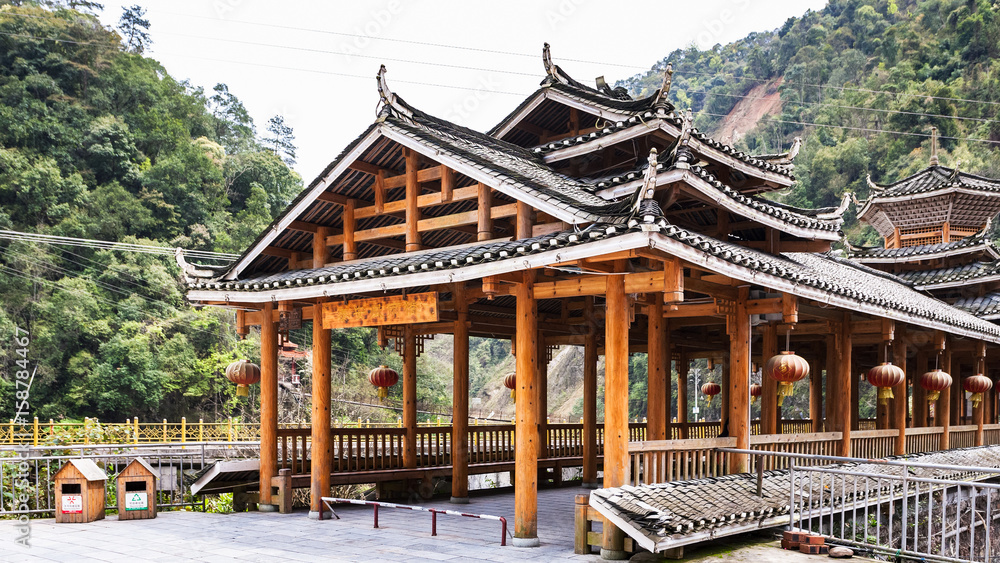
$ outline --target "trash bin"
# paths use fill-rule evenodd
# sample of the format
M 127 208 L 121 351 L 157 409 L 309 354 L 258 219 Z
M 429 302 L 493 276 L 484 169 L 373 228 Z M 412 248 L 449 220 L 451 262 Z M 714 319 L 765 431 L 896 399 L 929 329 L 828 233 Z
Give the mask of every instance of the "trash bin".
M 141 457 L 137 457 L 124 468 L 116 477 L 117 491 L 118 520 L 150 519 L 156 517 L 156 482 L 159 474 L 148 462 Z
M 108 475 L 90 459 L 77 459 L 67 461 L 54 475 L 56 523 L 85 523 L 103 519 L 105 515 L 105 483 Z

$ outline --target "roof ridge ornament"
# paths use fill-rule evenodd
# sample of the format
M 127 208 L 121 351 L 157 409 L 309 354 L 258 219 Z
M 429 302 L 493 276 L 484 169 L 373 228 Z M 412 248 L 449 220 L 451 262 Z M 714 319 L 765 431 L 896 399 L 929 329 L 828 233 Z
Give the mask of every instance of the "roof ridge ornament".
M 385 77 L 387 70 L 384 64 L 382 63 L 376 77 L 378 90 L 382 106 L 378 112 L 378 116 L 381 121 L 386 116 L 386 112 L 390 109 L 395 111 L 403 117 L 409 119 L 413 119 L 413 113 L 401 103 L 395 93 L 390 90 Z
M 688 146 L 692 132 L 693 124 L 693 113 L 690 107 L 680 115 L 682 122 L 681 127 L 681 131 L 671 156 L 674 168 L 681 169 L 689 169 L 693 160 L 693 156 Z
M 816 216 L 817 219 L 834 219 L 841 218 L 846 211 L 850 203 L 853 201 L 857 204 L 857 200 L 854 196 L 853 192 L 845 191 L 842 197 L 841 202 L 835 210 L 827 213 L 818 213 Z
M 181 269 L 187 281 L 190 282 L 196 279 L 208 279 L 213 278 L 216 274 L 213 270 L 207 269 L 201 269 L 196 265 L 187 262 L 183 255 L 183 248 L 177 247 L 174 254 L 176 262 Z
M 872 181 L 870 172 L 866 176 L 866 182 L 871 191 L 876 192 L 880 192 L 885 189 Z
M 668 97 L 672 82 L 672 76 L 674 72 L 672 63 L 668 63 L 664 71 L 663 77 L 663 81 L 654 102 L 654 107 L 663 107 L 665 108 L 669 106 Z

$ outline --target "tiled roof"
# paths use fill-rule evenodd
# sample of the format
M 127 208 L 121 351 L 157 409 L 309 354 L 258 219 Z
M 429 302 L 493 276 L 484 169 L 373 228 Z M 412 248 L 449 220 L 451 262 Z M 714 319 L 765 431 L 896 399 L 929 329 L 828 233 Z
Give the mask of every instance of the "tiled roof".
M 641 230 L 643 223 L 650 224 L 663 220 L 660 214 L 645 216 L 642 222 L 634 221 L 629 225 L 595 224 L 581 230 L 572 230 L 515 241 L 505 240 L 457 247 L 391 255 L 364 260 L 354 261 L 317 269 L 302 269 L 262 275 L 234 281 L 203 280 L 189 284 L 189 289 L 201 289 L 233 291 L 257 291 L 314 285 L 324 285 L 363 279 L 377 280 L 381 278 L 421 272 L 458 268 L 490 262 L 513 259 L 538 252 L 573 246 Z
M 554 171 L 525 149 L 473 130 L 458 126 L 411 108 L 413 119 L 406 119 L 393 114 L 385 118 L 385 124 L 400 131 L 404 134 L 468 162 L 475 167 L 497 178 L 498 182 L 514 185 L 522 191 L 533 195 L 571 213 L 583 222 L 618 222 L 626 216 L 632 202 L 627 198 L 609 201 L 595 194 L 591 184 Z
M 788 514 L 791 483 L 788 470 L 764 471 L 761 497 L 756 494 L 756 475 L 750 473 L 658 484 L 598 489 L 591 493 L 590 504 L 603 515 L 624 526 L 623 530 L 646 548 L 660 550 L 701 540 L 744 532 L 753 527 L 767 528 L 787 524 L 788 518 L 774 518 Z M 899 490 L 896 482 L 875 479 L 857 480 L 851 477 L 833 477 L 846 482 L 835 484 L 830 474 L 810 473 L 811 485 L 804 475 L 796 473 L 796 482 L 806 491 L 811 487 L 835 492 L 821 500 L 829 501 L 831 496 L 835 506 L 851 505 L 867 498 L 885 498 L 890 489 Z M 1000 446 L 908 455 L 905 459 L 910 462 L 969 467 L 1000 467 Z M 943 469 L 912 467 L 908 469 L 914 477 L 922 478 L 982 480 L 990 475 Z M 875 463 L 840 463 L 831 468 L 871 475 L 889 474 L 898 475 L 899 467 Z M 821 495 L 803 495 L 800 500 L 814 508 L 820 508 Z M 833 510 L 827 503 L 823 509 Z
M 758 197 L 743 194 L 720 181 L 710 172 L 699 166 L 690 166 L 687 170 L 702 179 L 721 195 L 731 202 L 730 210 L 737 214 L 748 216 L 756 212 L 765 214 L 789 225 L 839 234 L 843 221 L 842 214 L 835 213 L 841 208 L 823 208 L 816 210 L 806 210 L 778 203 Z M 599 190 L 605 190 L 616 186 L 625 185 L 641 180 L 648 168 L 648 164 L 642 167 L 595 180 L 595 187 Z M 657 174 L 675 170 L 683 170 L 674 163 L 662 162 L 657 164 Z M 821 218 L 817 216 L 826 213 L 834 216 L 829 218 Z
M 856 302 L 899 313 L 909 320 L 926 319 L 988 335 L 995 339 L 1000 335 L 1000 327 L 958 310 L 937 299 L 913 290 L 894 276 L 867 267 L 849 260 L 827 254 L 805 253 L 784 253 L 779 256 L 694 233 L 673 225 L 668 225 L 659 231 L 669 237 L 729 263 L 781 278 Z
M 970 282 L 981 283 L 986 278 L 1000 278 L 1000 261 L 976 262 L 953 267 L 928 270 L 914 270 L 901 273 L 897 276 L 919 289 L 934 289 L 939 287 L 963 284 Z
M 887 185 L 878 185 L 873 191 L 870 199 L 877 200 L 877 199 L 921 194 L 951 187 L 960 187 L 991 192 L 1000 192 L 1000 180 L 993 179 L 966 173 L 953 169 L 940 166 L 930 166 L 906 178 Z
M 574 246 L 641 231 L 659 233 L 679 243 L 702 258 L 710 257 L 753 272 L 777 277 L 799 286 L 807 287 L 840 297 L 850 302 L 870 306 L 902 320 L 928 320 L 987 336 L 992 340 L 1000 340 L 1000 327 L 984 321 L 912 289 L 895 277 L 847 260 L 824 254 L 804 253 L 787 253 L 777 256 L 758 250 L 719 240 L 668 224 L 654 200 L 643 200 L 637 213 L 624 224 L 598 223 L 581 231 L 573 230 L 516 241 L 501 241 L 458 247 L 399 254 L 345 263 L 319 269 L 293 270 L 232 281 L 216 280 L 200 280 L 189 283 L 189 289 L 232 292 L 278 290 L 364 280 L 370 280 L 373 288 L 377 288 L 380 279 L 411 274 L 460 268 L 510 260 L 512 271 L 519 267 L 517 257 Z
M 955 302 L 953 306 L 958 309 L 969 312 L 971 314 L 987 320 L 993 320 L 1000 319 L 1000 293 L 995 292 L 979 297 L 963 298 Z
M 985 230 L 979 233 L 953 242 L 897 248 L 853 248 L 848 251 L 848 257 L 864 262 L 903 262 L 930 259 L 934 257 L 962 254 L 979 251 L 991 251 L 992 243 L 985 235 Z
M 628 119 L 608 123 L 599 130 L 576 136 L 541 144 L 531 149 L 534 154 L 544 155 L 573 146 L 597 140 L 617 132 L 634 127 L 642 127 L 646 129 L 656 125 L 652 120 L 662 120 L 679 128 L 683 126 L 683 119 L 674 112 L 667 113 L 663 108 L 647 108 L 642 108 Z M 786 164 L 778 164 L 771 161 L 782 155 L 767 155 L 763 158 L 741 151 L 730 145 L 720 142 L 693 128 L 690 133 L 695 142 L 692 147 L 696 152 L 700 143 L 760 169 L 793 178 L 792 167 Z

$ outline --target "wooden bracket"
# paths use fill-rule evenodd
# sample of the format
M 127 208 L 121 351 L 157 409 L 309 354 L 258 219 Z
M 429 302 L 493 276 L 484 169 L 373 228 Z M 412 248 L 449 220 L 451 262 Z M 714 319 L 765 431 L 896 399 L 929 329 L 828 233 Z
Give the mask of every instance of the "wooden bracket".
M 665 303 L 676 303 L 683 302 L 684 298 L 684 271 L 680 259 L 675 257 L 664 260 L 664 284 L 663 288 L 664 294 L 663 298 Z
M 790 324 L 794 324 L 798 322 L 798 299 L 795 295 L 787 293 L 782 293 L 782 310 L 783 322 Z
M 882 332 L 882 340 L 889 343 L 893 342 L 895 338 L 895 321 L 890 319 L 883 318 L 881 323 L 882 325 L 881 334 Z

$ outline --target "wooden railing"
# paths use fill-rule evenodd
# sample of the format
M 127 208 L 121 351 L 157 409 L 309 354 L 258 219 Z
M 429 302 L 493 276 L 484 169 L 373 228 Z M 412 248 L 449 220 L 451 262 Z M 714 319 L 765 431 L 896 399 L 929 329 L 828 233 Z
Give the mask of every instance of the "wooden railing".
M 897 430 L 892 429 L 890 430 L 861 430 L 852 432 L 851 437 L 851 451 L 853 457 L 872 459 L 883 458 L 894 455 L 895 447 L 895 442 L 899 434 Z
M 352 472 L 402 468 L 402 456 L 405 446 L 406 429 L 396 428 L 353 429 L 339 428 L 332 431 L 333 461 L 333 472 Z
M 450 455 L 451 427 L 424 427 L 416 429 L 416 443 L 417 465 L 421 467 L 431 467 L 451 464 Z
M 473 464 L 479 463 L 506 462 L 514 461 L 515 442 L 514 425 L 477 425 L 469 427 L 469 462 Z
M 950 432 L 949 445 L 951 449 L 966 448 L 975 446 L 975 437 L 977 425 L 963 425 L 961 426 L 952 426 Z
M 837 449 L 842 437 L 841 432 L 826 432 L 824 433 L 807 433 L 757 436 L 751 436 L 750 441 L 751 449 L 761 451 L 800 454 L 804 457 L 794 459 L 796 465 L 813 465 L 826 463 L 818 460 L 811 460 L 805 456 L 820 455 L 837 455 Z M 754 463 L 763 463 L 763 470 L 787 469 L 793 460 L 786 457 L 768 456 L 752 456 Z
M 726 471 L 727 454 L 717 452 L 715 448 L 736 447 L 736 438 L 709 438 L 699 439 L 635 442 L 629 444 L 629 474 L 626 482 L 632 485 L 652 484 L 679 480 L 696 479 L 724 475 Z
M 873 430 L 877 430 L 877 423 L 876 419 L 859 419 L 858 430 L 864 431 Z
M 938 451 L 940 448 L 940 442 L 943 428 L 939 427 L 925 427 L 921 428 L 906 428 L 906 454 L 912 454 Z
M 984 425 L 984 445 L 1000 445 L 1000 424 L 995 424 L 993 425 Z

